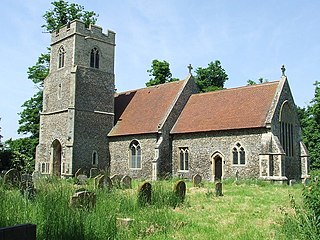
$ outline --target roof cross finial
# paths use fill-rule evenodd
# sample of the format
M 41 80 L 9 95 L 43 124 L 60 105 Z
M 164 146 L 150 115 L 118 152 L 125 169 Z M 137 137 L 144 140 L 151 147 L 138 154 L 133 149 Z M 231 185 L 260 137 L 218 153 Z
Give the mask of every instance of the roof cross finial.
M 282 76 L 286 76 L 285 73 L 286 70 L 284 65 L 283 64 L 281 68 L 282 74 Z
M 191 64 L 190 63 L 187 67 L 189 69 L 189 73 L 190 75 L 193 68 Z

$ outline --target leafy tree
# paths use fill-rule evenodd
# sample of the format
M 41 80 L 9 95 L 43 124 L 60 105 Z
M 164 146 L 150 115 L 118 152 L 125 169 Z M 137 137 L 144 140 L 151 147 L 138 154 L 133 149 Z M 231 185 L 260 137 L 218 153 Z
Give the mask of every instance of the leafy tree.
M 305 108 L 298 108 L 298 114 L 300 118 L 300 121 L 302 129 L 302 137 L 303 141 L 308 149 L 311 161 L 311 168 L 315 169 L 316 168 L 320 168 L 320 82 L 316 81 L 314 85 L 315 85 L 315 93 L 314 97 L 311 102 L 310 105 Z
M 207 68 L 204 68 L 200 67 L 195 70 L 196 74 L 195 79 L 195 81 L 201 93 L 202 92 L 207 92 L 222 89 L 224 86 L 225 81 L 228 80 L 228 76 L 225 71 L 222 67 L 220 62 L 221 61 L 217 60 L 215 62 L 211 62 L 209 63 Z
M 146 86 L 152 86 L 165 83 L 168 82 L 176 81 L 179 79 L 175 78 L 172 78 L 172 75 L 170 69 L 170 64 L 166 61 L 160 61 L 155 59 L 155 60 L 152 61 L 151 69 L 147 70 L 147 71 L 152 78 L 146 83 Z
M 247 85 L 253 85 L 260 84 L 268 82 L 268 79 L 265 79 L 261 77 L 258 79 L 258 83 L 255 81 L 250 79 L 247 81 Z
M 30 135 L 26 137 L 14 140 L 10 139 L 5 143 L 6 147 L 6 156 L 10 156 L 11 159 L 14 165 L 20 169 L 29 170 L 33 167 L 36 147 L 38 145 L 39 139 L 40 112 L 42 108 L 43 93 L 42 91 L 44 80 L 47 76 L 49 72 L 50 54 L 50 50 L 48 47 L 48 53 L 42 54 L 39 57 L 35 65 L 28 68 L 28 77 L 36 86 L 38 90 L 33 96 L 22 105 L 23 109 L 20 114 L 18 133 Z M 83 6 L 76 4 L 70 4 L 63 0 L 51 2 L 54 8 L 46 12 L 43 16 L 45 23 L 42 27 L 48 32 L 52 32 L 62 26 L 75 19 L 81 19 L 87 27 L 91 24 L 95 24 L 97 19 L 97 14 L 91 11 L 85 11 Z
M 45 20 L 45 24 L 41 26 L 44 28 L 49 32 L 53 32 L 53 31 L 70 22 L 75 19 L 78 19 L 84 22 L 87 28 L 90 24 L 95 24 L 97 20 L 98 15 L 95 12 L 91 11 L 85 11 L 83 6 L 76 4 L 72 3 L 70 4 L 67 2 L 63 0 L 58 0 L 60 1 L 55 1 L 51 3 L 54 7 L 54 8 L 48 11 L 47 10 L 43 16 Z

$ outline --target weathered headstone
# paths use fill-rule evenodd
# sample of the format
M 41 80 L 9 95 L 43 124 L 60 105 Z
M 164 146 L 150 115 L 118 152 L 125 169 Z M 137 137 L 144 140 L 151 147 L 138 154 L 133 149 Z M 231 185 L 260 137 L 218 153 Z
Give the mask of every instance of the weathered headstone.
M 97 189 L 99 178 L 103 175 L 100 174 L 98 175 L 94 178 L 94 188 Z
M 223 196 L 222 189 L 222 183 L 221 182 L 217 182 L 215 185 L 215 192 L 216 196 Z
M 201 187 L 202 178 L 201 175 L 197 174 L 196 173 L 193 177 L 193 186 L 196 187 Z
M 95 193 L 87 191 L 76 192 L 73 196 L 70 197 L 70 206 L 73 207 L 78 208 L 91 209 L 95 207 L 96 203 L 96 197 Z
M 75 172 L 75 177 L 76 179 L 79 175 L 83 174 L 83 170 L 84 169 L 80 168 Z
M 117 174 L 114 175 L 110 177 L 110 178 L 114 187 L 119 188 L 120 188 L 121 176 Z
M 27 199 L 32 199 L 34 197 L 36 192 L 32 181 L 25 181 L 25 180 L 20 182 L 20 193 Z
M 34 183 L 40 179 L 41 177 L 41 173 L 37 171 L 34 171 L 32 174 L 32 180 Z
M 105 187 L 104 186 L 105 175 L 100 175 L 100 176 L 97 181 L 96 189 L 101 188 Z
M 12 169 L 8 170 L 5 174 L 3 179 L 3 183 L 7 186 L 11 186 L 15 187 L 19 186 L 21 177 L 19 172 L 15 169 Z
M 184 181 L 180 180 L 174 185 L 174 192 L 179 201 L 182 202 L 184 201 L 186 192 L 186 185 Z
M 239 172 L 240 171 L 236 170 L 235 175 L 235 180 L 238 181 L 239 179 Z
M 82 174 L 81 174 L 77 176 L 78 183 L 81 185 L 83 185 L 87 184 L 88 179 L 86 175 Z
M 132 181 L 131 177 L 130 177 L 127 175 L 126 175 L 122 177 L 121 182 L 121 188 L 124 189 L 131 189 L 132 187 Z
M 138 202 L 140 206 L 146 206 L 144 205 L 149 204 L 151 203 L 152 189 L 152 185 L 148 182 L 144 182 L 138 189 Z
M 110 192 L 112 190 L 113 186 L 112 182 L 110 178 L 111 177 L 105 176 L 104 181 L 104 187 L 107 188 Z
M 21 175 L 21 181 L 27 181 L 32 182 L 32 175 L 28 174 L 29 173 L 25 173 Z
M 310 183 L 310 177 L 304 177 L 302 181 L 302 182 L 304 186 L 308 186 Z
M 290 180 L 289 181 L 289 186 L 294 186 L 292 185 L 296 184 L 296 180 L 292 179 Z
M 100 174 L 100 170 L 97 168 L 91 168 L 90 171 L 90 178 L 94 178 Z

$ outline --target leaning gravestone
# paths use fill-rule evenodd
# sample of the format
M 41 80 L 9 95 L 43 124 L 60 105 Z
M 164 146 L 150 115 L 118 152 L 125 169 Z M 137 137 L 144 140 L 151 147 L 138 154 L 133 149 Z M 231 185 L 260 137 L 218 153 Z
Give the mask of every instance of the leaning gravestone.
M 21 177 L 19 172 L 15 169 L 12 169 L 8 170 L 5 174 L 3 179 L 3 183 L 7 186 L 11 186 L 15 187 L 19 186 Z
M 201 187 L 202 177 L 198 174 L 197 174 L 193 176 L 193 187 Z
M 179 201 L 179 202 L 183 202 L 185 198 L 186 190 L 186 185 L 184 181 L 181 180 L 177 182 L 174 187 L 174 192 Z
M 217 182 L 215 185 L 215 192 L 216 196 L 223 196 L 222 189 L 222 183 L 221 182 Z
M 104 182 L 104 187 L 108 189 L 108 191 L 111 191 L 113 187 L 112 181 L 111 181 L 110 177 L 106 176 L 105 175 Z
M 117 174 L 114 175 L 110 177 L 112 178 L 110 178 L 114 187 L 119 188 L 120 188 L 121 176 Z
M 126 175 L 122 177 L 121 182 L 121 188 L 124 189 L 131 189 L 132 187 L 132 181 L 131 177 L 130 177 Z
M 90 178 L 94 178 L 100 174 L 100 170 L 97 168 L 91 168 L 90 171 Z
M 81 185 L 83 185 L 87 184 L 88 179 L 86 175 L 82 174 L 81 174 L 77 176 L 78 183 Z
M 141 206 L 146 206 L 144 205 L 149 204 L 151 203 L 152 189 L 152 185 L 148 182 L 144 182 L 138 189 L 138 204 Z
M 96 203 L 96 197 L 95 193 L 87 191 L 76 192 L 73 196 L 70 197 L 70 205 L 71 207 L 87 209 L 91 209 L 95 207 Z

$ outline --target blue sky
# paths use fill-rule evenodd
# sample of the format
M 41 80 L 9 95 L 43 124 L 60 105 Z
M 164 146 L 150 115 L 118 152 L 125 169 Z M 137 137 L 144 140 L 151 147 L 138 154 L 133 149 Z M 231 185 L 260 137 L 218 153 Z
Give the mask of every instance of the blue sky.
M 314 82 L 320 79 L 320 0 L 263 0 L 204 0 L 200 1 L 192 0 L 111 0 L 93 0 L 89 1 L 81 0 L 75 2 L 99 14 L 97 25 L 116 32 L 116 88 L 120 91 L 144 87 L 149 78 L 147 71 L 150 67 L 153 59 L 165 60 L 169 62 L 173 77 L 184 79 L 188 73 L 187 65 L 191 63 L 194 68 L 207 66 L 209 62 L 218 59 L 229 76 L 225 86 L 227 88 L 245 85 L 248 79 L 256 80 L 261 77 L 273 81 L 281 77 L 280 65 L 285 64 L 290 85 L 297 105 L 306 106 L 314 96 Z M 34 85 L 27 77 L 27 69 L 35 64 L 39 55 L 45 52 L 50 43 L 50 36 L 40 28 L 44 23 L 42 16 L 46 10 L 52 8 L 51 1 L 43 0 L 2 0 L 0 20 L 1 24 L 0 50 L 2 58 L 0 58 L 0 114 L 3 139 L 23 137 L 16 134 L 19 117 L 17 113 L 22 111 L 21 105 L 36 92 Z

